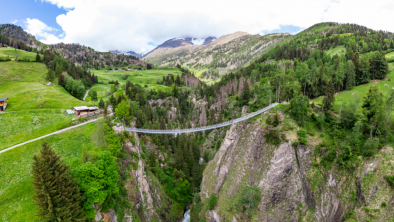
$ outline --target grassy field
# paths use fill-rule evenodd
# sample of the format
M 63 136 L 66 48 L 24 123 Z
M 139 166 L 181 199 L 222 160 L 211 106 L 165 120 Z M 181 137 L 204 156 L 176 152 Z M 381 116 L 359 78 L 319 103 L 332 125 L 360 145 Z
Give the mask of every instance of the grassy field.
M 345 102 L 349 103 L 349 102 L 354 100 L 354 98 L 358 96 L 360 99 L 360 103 L 358 104 L 358 108 L 361 108 L 364 95 L 365 96 L 366 96 L 371 86 L 375 84 L 378 84 L 382 93 L 386 96 L 389 91 L 393 90 L 394 84 L 394 70 L 390 72 L 384 80 L 380 80 L 375 82 L 372 82 L 355 87 L 351 90 L 347 90 L 337 93 L 335 97 L 335 102 L 333 107 L 336 113 L 337 112 L 338 113 L 340 109 L 341 104 Z M 317 104 L 322 104 L 323 96 L 322 96 L 312 100 Z M 384 87 L 385 84 L 389 85 L 389 87 Z M 394 119 L 393 115 L 391 119 L 393 119 L 394 121 Z
M 386 59 L 390 59 L 394 58 L 394 52 L 390 52 L 392 53 L 389 53 L 385 55 Z
M 47 70 L 44 63 L 8 61 L 10 62 L 0 62 L 0 98 L 8 98 L 5 112 L 0 113 L 0 121 L 7 124 L 2 124 L 0 134 L 2 141 L 0 144 L 0 150 L 4 149 L 17 144 L 61 129 L 67 126 L 72 122 L 73 116 L 68 116 L 64 114 L 65 109 L 70 109 L 74 106 L 89 105 L 88 103 L 79 100 L 72 96 L 61 86 L 49 86 L 45 85 L 44 77 Z
M 121 84 L 125 84 L 128 80 L 129 81 L 135 84 L 148 85 L 148 89 L 159 88 L 164 86 L 156 84 L 156 80 L 162 80 L 163 76 L 167 76 L 169 74 L 177 75 L 181 75 L 180 69 L 174 68 L 156 68 L 158 69 L 144 70 L 137 70 L 119 71 L 115 71 L 109 72 L 105 69 L 99 70 L 89 70 L 93 73 L 98 76 L 99 82 L 104 81 L 105 84 L 109 81 L 114 81 L 118 80 Z M 123 75 L 129 75 L 127 79 L 122 78 Z
M 335 55 L 344 55 L 346 52 L 346 48 L 343 46 L 338 46 L 340 47 L 336 47 L 332 49 L 326 51 L 326 53 L 332 57 Z
M 25 145 L 6 152 L 0 155 L 0 221 L 35 221 L 39 218 L 35 217 L 36 208 L 32 199 L 32 195 L 34 195 L 34 190 L 32 185 L 31 166 L 33 155 L 39 152 L 42 139 Z M 77 165 L 81 163 L 83 150 L 89 151 L 96 148 L 95 143 L 93 138 L 95 123 L 88 124 L 66 132 L 46 138 L 50 143 L 52 148 L 60 155 L 65 162 L 73 166 Z
M 45 76 L 47 71 L 46 65 L 43 63 L 29 62 L 21 62 L 10 61 L 6 62 L 0 62 L 0 86 L 8 82 L 22 81 L 35 82 L 39 82 L 44 83 Z M 0 92 L 1 93 L 2 89 Z
M 24 57 L 30 60 L 31 61 L 36 61 L 36 53 L 30 52 L 9 47 L 0 47 L 0 56 L 7 56 L 11 57 L 12 60 L 15 60 L 15 55 L 19 55 L 20 57 Z M 43 56 L 44 55 L 40 55 L 42 59 Z
M 163 85 L 160 85 L 155 82 L 158 80 L 162 80 L 163 76 L 167 76 L 169 74 L 173 74 L 175 79 L 176 75 L 181 75 L 181 71 L 177 68 L 167 68 L 161 67 L 148 70 L 136 70 L 118 71 L 114 71 L 108 72 L 106 69 L 96 70 L 93 69 L 89 71 L 99 77 L 98 78 L 99 82 L 104 82 L 104 84 L 97 84 L 92 88 L 97 91 L 99 99 L 103 98 L 104 100 L 109 98 L 110 94 L 111 84 L 108 84 L 109 81 L 118 81 L 121 85 L 126 83 L 128 80 L 134 84 L 139 84 L 143 87 L 148 90 L 164 90 L 169 88 Z M 129 75 L 127 79 L 121 78 L 125 75 Z M 117 69 L 121 70 L 122 66 Z

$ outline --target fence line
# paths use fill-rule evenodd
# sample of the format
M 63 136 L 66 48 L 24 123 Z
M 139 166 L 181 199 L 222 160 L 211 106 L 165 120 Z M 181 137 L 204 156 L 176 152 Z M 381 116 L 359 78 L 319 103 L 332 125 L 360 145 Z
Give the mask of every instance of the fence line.
M 154 134 L 177 134 L 195 132 L 202 131 L 219 128 L 243 121 L 247 119 L 249 119 L 255 116 L 265 112 L 278 105 L 278 103 L 274 103 L 260 110 L 239 118 L 218 124 L 207 126 L 194 128 L 186 129 L 181 129 L 161 130 L 142 129 L 140 128 L 125 128 L 126 131 L 132 132 L 136 132 Z

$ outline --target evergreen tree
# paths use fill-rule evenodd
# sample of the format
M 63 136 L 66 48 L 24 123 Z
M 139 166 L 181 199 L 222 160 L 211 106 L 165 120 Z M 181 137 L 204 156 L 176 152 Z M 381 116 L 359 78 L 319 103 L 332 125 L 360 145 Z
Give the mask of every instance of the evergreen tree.
M 248 105 L 249 101 L 250 92 L 249 91 L 249 86 L 246 80 L 245 79 L 243 86 L 243 88 L 241 96 L 241 104 L 240 104 L 241 106 Z
M 379 89 L 379 85 L 377 84 L 370 87 L 368 94 L 367 92 L 367 96 L 364 97 L 364 101 L 362 106 L 363 110 L 363 113 L 367 120 L 367 124 L 370 128 L 370 136 L 372 139 L 372 134 L 373 130 L 377 128 L 379 124 L 383 123 L 382 119 L 384 112 L 383 107 L 384 99 Z
M 355 67 L 352 61 L 350 60 L 347 61 L 346 78 L 346 89 L 350 90 L 351 89 L 355 86 Z
M 40 58 L 41 60 L 39 53 L 37 52 L 36 58 L 36 62 L 40 62 Z
M 53 81 L 55 78 L 55 73 L 50 69 L 49 69 L 46 76 L 46 80 L 49 82 L 53 82 Z
M 330 111 L 334 102 L 334 100 L 335 90 L 331 80 L 329 80 L 328 84 L 327 84 L 325 96 L 323 100 L 323 111 L 328 112 Z
M 70 169 L 68 165 L 66 165 L 50 146 L 48 142 L 42 143 L 42 148 L 39 155 L 34 155 L 32 167 L 33 183 L 35 194 L 33 197 L 36 206 L 38 206 L 39 210 L 37 214 L 44 221 L 85 221 L 82 205 L 84 198 L 80 193 L 76 181 L 72 178 Z
M 99 104 L 99 108 L 103 108 L 104 107 L 104 103 L 103 99 L 100 99 Z

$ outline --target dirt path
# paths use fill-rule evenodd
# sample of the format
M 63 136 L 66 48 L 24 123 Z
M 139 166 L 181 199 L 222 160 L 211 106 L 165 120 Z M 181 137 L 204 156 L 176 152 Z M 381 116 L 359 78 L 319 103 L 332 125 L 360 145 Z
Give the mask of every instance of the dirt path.
M 84 102 L 86 98 L 90 89 L 88 90 L 87 91 L 83 99 Z

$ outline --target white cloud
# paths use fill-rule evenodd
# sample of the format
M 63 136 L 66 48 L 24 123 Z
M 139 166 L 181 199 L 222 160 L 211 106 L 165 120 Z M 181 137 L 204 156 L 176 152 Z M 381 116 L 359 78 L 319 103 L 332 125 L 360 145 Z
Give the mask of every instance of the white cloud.
M 27 18 L 24 22 L 26 26 L 26 31 L 31 34 L 34 35 L 38 39 L 45 43 L 50 44 L 61 42 L 61 39 L 60 39 L 50 32 L 59 31 L 56 29 L 48 26 L 44 23 L 41 21 L 37 19 L 33 19 Z
M 12 24 L 16 24 L 18 21 L 19 20 L 15 20 L 11 21 Z
M 110 0 L 44 0 L 67 10 L 67 13 L 57 16 L 57 22 L 62 28 L 65 35 L 60 39 L 53 35 L 48 34 L 48 30 L 43 30 L 41 34 L 47 33 L 48 37 L 43 36 L 47 42 L 61 41 L 78 43 L 90 46 L 98 50 L 105 51 L 115 49 L 140 52 L 154 48 L 149 42 L 159 44 L 170 38 L 188 35 L 194 37 L 218 36 L 238 31 L 245 31 L 251 33 L 258 33 L 264 30 L 272 30 L 279 29 L 281 25 L 290 25 L 302 27 L 308 27 L 319 22 L 330 21 L 344 23 L 355 23 L 375 29 L 388 30 L 394 32 L 394 27 L 391 23 L 394 18 L 394 5 L 393 0 L 366 1 L 362 0 L 321 0 L 317 1 L 303 0 L 245 0 L 241 1 L 229 0 L 202 0 L 198 1 L 170 0 L 164 1 L 154 0 L 134 1 Z

